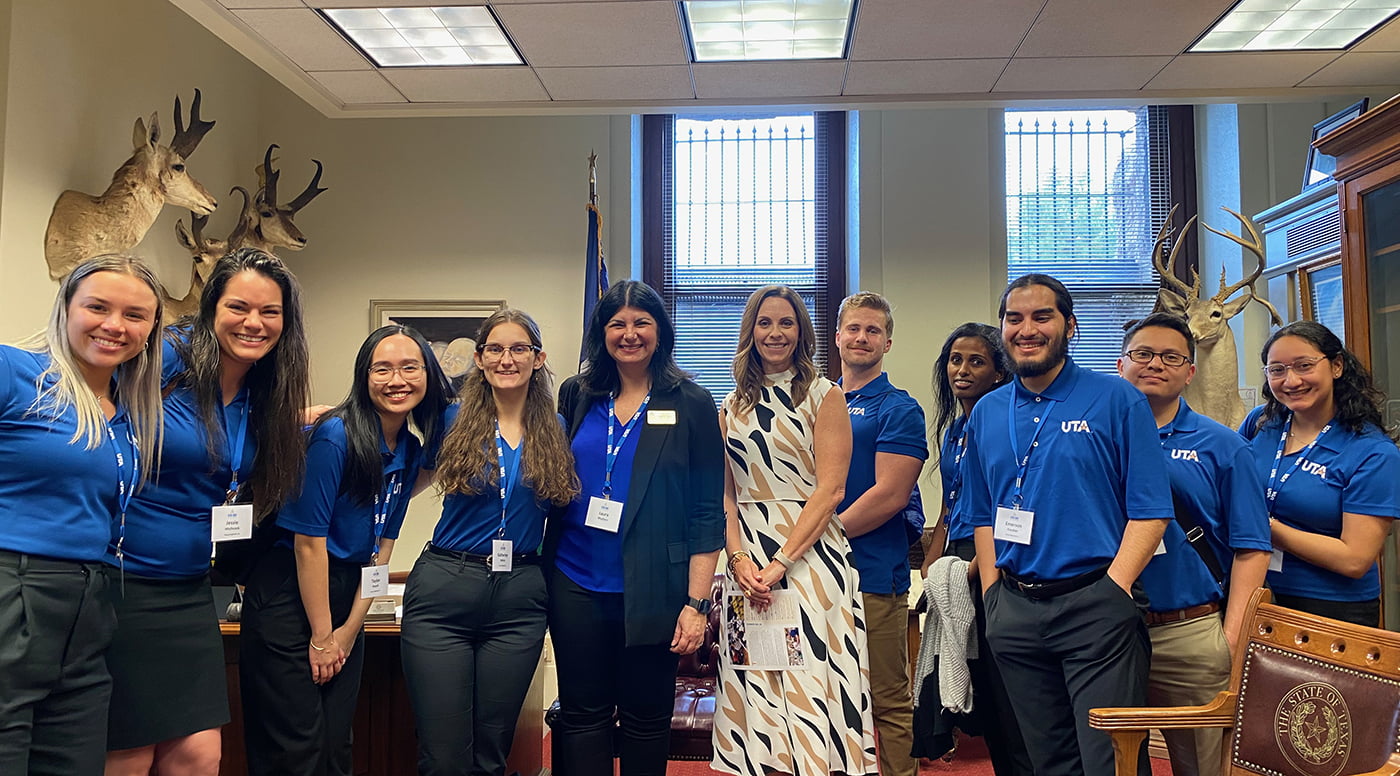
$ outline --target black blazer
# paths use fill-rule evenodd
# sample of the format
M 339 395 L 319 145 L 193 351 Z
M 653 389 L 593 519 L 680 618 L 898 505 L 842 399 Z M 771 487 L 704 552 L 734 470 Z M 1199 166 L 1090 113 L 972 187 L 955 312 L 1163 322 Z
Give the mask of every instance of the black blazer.
M 643 420 L 621 522 L 624 592 L 625 638 L 628 646 L 671 642 L 680 610 L 688 598 L 688 569 L 691 556 L 715 551 L 725 546 L 725 526 L 723 510 L 724 452 L 716 406 L 709 391 L 686 379 L 672 391 L 653 391 L 647 413 L 673 411 L 675 424 L 654 424 Z M 592 405 L 603 397 L 584 393 L 574 376 L 560 386 L 559 409 L 572 440 Z M 564 521 L 552 519 L 543 543 L 546 559 L 552 564 Z

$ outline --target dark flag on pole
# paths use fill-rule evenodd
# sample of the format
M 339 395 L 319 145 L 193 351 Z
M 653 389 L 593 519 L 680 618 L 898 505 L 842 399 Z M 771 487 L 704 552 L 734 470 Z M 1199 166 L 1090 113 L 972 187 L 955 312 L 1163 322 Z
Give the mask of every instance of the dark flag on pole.
M 588 222 L 588 230 L 586 248 L 586 266 L 584 287 L 583 328 L 585 343 L 590 319 L 598 301 L 609 287 L 607 270 L 601 236 L 602 218 L 597 206 L 596 179 L 596 153 L 591 153 L 589 159 L 589 202 L 587 206 Z M 586 359 L 585 346 L 581 346 L 580 365 Z

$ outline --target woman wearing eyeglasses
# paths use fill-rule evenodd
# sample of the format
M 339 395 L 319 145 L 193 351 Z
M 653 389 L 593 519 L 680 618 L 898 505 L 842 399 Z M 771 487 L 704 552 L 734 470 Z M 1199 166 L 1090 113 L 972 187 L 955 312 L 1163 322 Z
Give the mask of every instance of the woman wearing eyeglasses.
M 324 415 L 310 431 L 304 484 L 300 496 L 283 507 L 276 521 L 291 534 L 256 562 L 247 586 L 243 609 L 240 669 L 249 774 L 349 774 L 351 770 L 351 725 L 356 707 L 363 656 L 362 623 L 373 597 L 387 594 L 387 564 L 426 455 L 440 438 L 450 388 L 427 342 L 414 329 L 388 325 L 371 334 L 355 357 L 352 388 L 344 401 Z
M 1251 412 L 1239 430 L 1250 440 L 1255 463 L 1265 483 L 1274 553 L 1267 579 L 1277 604 L 1368 626 L 1378 625 L 1380 586 L 1377 559 L 1394 518 L 1400 517 L 1400 453 L 1391 434 L 1382 429 L 1382 409 L 1385 399 L 1368 372 L 1329 329 L 1315 322 L 1302 320 L 1279 329 L 1266 342 L 1261 353 L 1266 379 L 1265 404 Z
M 420 775 L 503 776 L 517 720 L 541 653 L 546 627 L 546 586 L 538 554 L 548 508 L 567 504 L 579 491 L 572 458 L 555 410 L 550 376 L 537 323 L 521 310 L 503 309 L 486 318 L 477 334 L 473 368 L 467 373 L 438 457 L 437 481 L 446 497 L 434 535 L 410 572 L 405 595 L 401 642 L 405 681 L 416 718 Z

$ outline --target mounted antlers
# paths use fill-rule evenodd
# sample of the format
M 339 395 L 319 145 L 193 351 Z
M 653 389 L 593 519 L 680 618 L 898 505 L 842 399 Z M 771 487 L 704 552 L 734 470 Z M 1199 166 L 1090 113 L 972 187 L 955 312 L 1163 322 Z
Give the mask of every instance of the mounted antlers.
M 1170 223 L 1176 211 L 1174 206 L 1154 245 L 1153 261 L 1162 279 L 1156 309 L 1185 317 L 1197 343 L 1196 376 L 1182 394 L 1193 409 L 1232 428 L 1237 427 L 1246 414 L 1238 393 L 1238 355 L 1233 332 L 1227 322 L 1254 300 L 1268 308 L 1275 326 L 1282 322 L 1281 316 L 1268 301 L 1257 296 L 1254 284 L 1262 274 L 1265 264 L 1262 237 L 1249 219 L 1234 210 L 1223 208 L 1241 222 L 1249 239 L 1200 223 L 1205 229 L 1233 241 L 1255 256 L 1257 263 L 1254 271 L 1234 284 L 1227 284 L 1225 271 L 1222 267 L 1219 292 L 1208 298 L 1201 297 L 1202 278 L 1192 269 L 1190 285 L 1176 277 L 1173 270 L 1182 241 L 1178 239 L 1165 263 L 1162 257 L 1164 243 L 1171 233 Z M 1193 216 L 1182 231 L 1183 237 L 1197 219 Z M 1230 299 L 1242 289 L 1248 289 L 1242 296 Z
M 208 216 L 192 214 L 191 230 L 187 231 L 182 220 L 177 221 L 176 228 L 177 241 L 191 252 L 193 263 L 189 288 L 184 297 L 176 299 L 163 292 L 166 325 L 184 316 L 196 313 L 203 288 L 215 265 L 228 251 L 227 240 L 204 237 L 203 231 L 208 222 Z
M 322 162 L 312 159 L 316 166 L 316 172 L 305 190 L 285 206 L 277 206 L 277 185 L 280 174 L 273 166 L 275 159 L 272 152 L 280 147 L 273 143 L 267 148 L 263 165 L 258 169 L 262 187 L 250 202 L 247 191 L 241 187 L 233 187 L 244 196 L 244 207 L 237 226 L 229 238 L 230 250 L 250 245 L 272 253 L 277 247 L 297 251 L 305 247 L 307 240 L 294 223 L 295 214 L 327 189 L 318 187 L 323 170 Z
M 200 215 L 208 215 L 218 203 L 202 185 L 187 173 L 185 161 L 216 122 L 200 120 L 201 93 L 196 88 L 188 127 L 184 126 L 179 96 L 175 100 L 175 135 L 169 146 L 159 146 L 160 128 L 156 114 L 151 114 L 148 125 L 138 118 L 133 131 L 133 154 L 114 174 L 111 184 L 102 195 L 96 197 L 73 190 L 64 191 L 56 201 L 45 233 L 45 256 L 52 279 L 60 279 L 81 261 L 98 255 L 128 251 L 144 237 L 166 203 L 183 206 Z

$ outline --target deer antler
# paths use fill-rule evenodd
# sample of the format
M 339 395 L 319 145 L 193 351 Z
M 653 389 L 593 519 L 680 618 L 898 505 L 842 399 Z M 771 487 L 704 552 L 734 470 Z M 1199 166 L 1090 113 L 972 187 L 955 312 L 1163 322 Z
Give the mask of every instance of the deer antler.
M 261 193 L 263 202 L 272 207 L 276 207 L 276 187 L 280 173 L 273 168 L 273 151 L 280 147 L 275 144 L 271 144 L 266 151 L 263 167 L 265 181 Z
M 243 204 L 240 210 L 240 215 L 235 227 L 226 240 L 229 251 L 243 247 L 250 237 L 254 222 L 251 198 L 249 193 L 243 186 L 234 186 L 230 191 L 230 195 L 236 192 L 242 195 Z
M 183 124 L 181 103 L 178 94 L 175 99 L 175 132 L 170 145 L 171 150 L 187 159 L 194 151 L 204 136 L 214 125 L 215 121 L 201 121 L 199 114 L 202 97 L 200 90 L 196 87 L 190 113 L 190 123 L 188 129 Z
M 1189 286 L 1175 275 L 1174 270 L 1180 249 L 1184 243 L 1179 239 L 1173 244 L 1169 257 L 1164 264 L 1162 255 L 1165 242 L 1173 234 L 1172 223 L 1179 206 L 1174 204 L 1160 230 L 1153 247 L 1153 262 L 1163 282 L 1170 286 L 1187 300 L 1199 297 L 1200 279 L 1198 275 L 1194 275 L 1194 284 Z M 1182 238 L 1186 235 L 1198 218 L 1193 215 L 1187 222 L 1181 233 Z
M 318 160 L 313 159 L 317 169 L 310 183 L 304 191 L 286 206 L 294 214 L 304 207 L 317 196 L 328 190 L 324 188 L 317 188 L 323 171 L 322 163 Z
M 1257 263 L 1254 271 L 1234 284 L 1226 285 L 1224 268 L 1221 275 L 1220 290 L 1213 298 L 1215 302 L 1224 303 L 1236 292 L 1247 287 L 1249 297 L 1268 308 L 1275 326 L 1282 323 L 1282 318 L 1272 304 L 1257 295 L 1254 284 L 1261 275 L 1265 265 L 1262 237 L 1251 220 L 1242 214 L 1222 205 L 1224 210 L 1240 221 L 1245 232 L 1249 235 L 1248 239 L 1234 234 L 1228 231 L 1214 228 L 1202 221 L 1202 226 L 1211 232 L 1233 241 L 1255 256 Z

